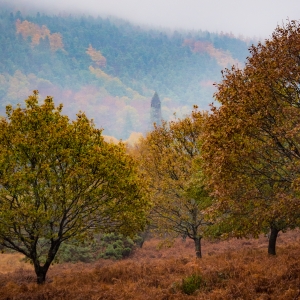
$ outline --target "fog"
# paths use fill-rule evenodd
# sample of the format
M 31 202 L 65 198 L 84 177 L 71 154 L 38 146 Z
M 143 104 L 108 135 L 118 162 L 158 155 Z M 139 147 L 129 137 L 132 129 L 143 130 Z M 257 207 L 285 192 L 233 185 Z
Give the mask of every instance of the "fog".
M 53 0 L 49 1 L 41 0 L 0 0 L 0 3 L 18 3 L 22 9 L 33 7 L 41 11 L 73 13 L 83 13 L 95 16 L 99 15 L 104 16 L 110 15 L 122 18 L 138 24 L 177 29 L 207 30 L 213 32 L 222 32 L 232 33 L 237 36 L 242 35 L 246 37 L 251 37 L 266 38 L 270 36 L 278 24 L 280 25 L 288 19 L 290 20 L 299 18 L 300 4 L 300 0 L 253 0 L 249 1 L 243 0 L 84 0 Z

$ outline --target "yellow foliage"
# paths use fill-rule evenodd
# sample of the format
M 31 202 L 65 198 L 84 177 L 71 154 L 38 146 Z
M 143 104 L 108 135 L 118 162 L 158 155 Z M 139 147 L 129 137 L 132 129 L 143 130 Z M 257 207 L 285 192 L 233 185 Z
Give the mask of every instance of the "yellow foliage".
M 50 35 L 49 36 L 50 44 L 52 52 L 53 51 L 55 51 L 59 49 L 63 49 L 63 45 L 62 38 L 60 34 L 61 33 L 54 33 Z
M 161 126 L 155 126 L 154 130 L 148 133 L 145 138 L 140 138 L 140 142 L 137 146 L 137 155 L 141 170 L 149 180 L 149 187 L 154 205 L 151 215 L 151 220 L 159 232 L 168 232 L 177 235 L 187 236 L 195 241 L 196 253 L 201 257 L 200 248 L 200 240 L 204 236 L 208 223 L 205 214 L 205 209 L 211 204 L 211 200 L 208 195 L 203 186 L 201 172 L 195 168 L 195 164 L 200 152 L 201 137 L 205 115 L 195 109 L 190 116 L 183 119 L 177 119 L 168 123 L 163 121 Z
M 130 147 L 134 147 L 137 143 L 138 145 L 138 143 L 143 136 L 142 133 L 138 132 L 132 132 L 129 137 L 126 141 L 123 141 Z
M 39 45 L 40 41 L 40 39 L 44 39 L 47 37 L 49 38 L 50 46 L 52 51 L 55 51 L 59 49 L 63 49 L 64 46 L 62 41 L 62 37 L 60 33 L 57 33 L 51 34 L 50 30 L 44 25 L 41 27 L 38 25 L 30 22 L 26 20 L 22 22 L 18 19 L 16 22 L 16 30 L 17 34 L 21 34 L 24 39 L 26 39 L 29 37 L 33 38 L 31 43 L 33 47 L 34 46 Z
M 103 135 L 104 140 L 109 143 L 118 144 L 119 142 L 119 140 L 113 136 Z
M 190 39 L 186 39 L 183 44 L 183 45 L 188 46 L 195 52 L 202 52 L 207 53 L 212 57 L 216 59 L 218 64 L 224 68 L 230 66 L 239 64 L 238 60 L 233 58 L 229 52 L 214 48 L 213 44 L 206 42 L 198 41 L 194 41 Z
M 77 119 L 71 122 L 68 117 L 61 114 L 62 105 L 55 107 L 52 97 L 48 96 L 40 106 L 38 102 L 38 91 L 34 92 L 25 102 L 26 108 L 7 106 L 7 118 L 0 119 L 0 201 L 0 245 L 14 250 L 24 254 L 34 265 L 38 283 L 43 283 L 47 272 L 60 246 L 65 240 L 72 239 L 83 241 L 91 236 L 94 230 L 111 232 L 115 229 L 127 235 L 132 235 L 136 232 L 142 230 L 146 220 L 146 212 L 150 205 L 145 189 L 145 185 L 143 179 L 139 177 L 136 162 L 127 154 L 125 145 L 121 143 L 115 144 L 105 142 L 102 135 L 102 129 L 95 128 L 94 124 L 82 113 L 77 113 Z
M 88 54 L 98 67 L 105 67 L 106 65 L 106 59 L 101 53 L 101 52 L 94 49 L 90 43 L 89 47 L 86 52 Z
M 107 74 L 99 68 L 95 68 L 92 66 L 89 67 L 90 72 L 94 74 L 97 77 L 102 78 L 107 80 L 111 80 L 114 78 L 112 77 L 111 76 Z

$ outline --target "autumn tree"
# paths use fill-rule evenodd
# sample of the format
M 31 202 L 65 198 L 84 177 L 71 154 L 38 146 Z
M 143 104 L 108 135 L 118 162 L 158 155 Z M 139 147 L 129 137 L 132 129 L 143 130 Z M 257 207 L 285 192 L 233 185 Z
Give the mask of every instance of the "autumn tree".
M 95 63 L 96 66 L 99 67 L 105 67 L 106 65 L 106 59 L 101 53 L 101 52 L 94 49 L 90 43 L 89 47 L 86 52 Z
M 182 236 L 194 239 L 196 256 L 201 258 L 201 240 L 205 233 L 207 227 L 210 223 L 206 218 L 204 211 L 211 203 L 211 199 L 204 187 L 201 172 L 195 170 L 195 162 L 199 155 L 199 139 L 202 131 L 203 121 L 205 115 L 195 109 L 191 115 L 183 119 L 178 119 L 170 122 L 162 121 L 162 126 L 156 126 L 145 138 L 141 139 L 138 147 L 140 166 L 145 175 L 148 179 L 153 204 L 153 208 L 150 215 L 152 224 L 158 232 L 167 232 L 174 236 Z
M 26 108 L 7 106 L 7 118 L 0 119 L 0 245 L 22 253 L 33 263 L 37 278 L 37 284 L 45 283 L 46 274 L 61 244 L 68 240 L 84 241 L 95 231 L 106 232 L 118 231 L 126 235 L 130 235 L 142 229 L 145 222 L 145 213 L 149 204 L 145 195 L 142 182 L 137 175 L 135 162 L 126 153 L 124 144 L 112 144 L 104 141 L 101 129 L 96 129 L 91 121 L 87 119 L 84 113 L 79 113 L 76 120 L 71 122 L 68 117 L 61 114 L 62 105 L 55 107 L 51 97 L 47 97 L 41 106 L 38 102 L 38 94 L 36 90 L 26 101 Z
M 271 230 L 268 249 L 268 253 L 275 255 L 276 239 L 279 231 L 283 231 L 295 227 L 299 224 L 300 208 L 299 196 L 300 186 L 300 91 L 299 87 L 300 79 L 300 27 L 298 22 L 291 21 L 286 26 L 277 28 L 270 39 L 250 48 L 250 55 L 243 70 L 233 66 L 231 70 L 225 70 L 222 82 L 217 85 L 218 90 L 214 96 L 221 105 L 213 108 L 205 128 L 204 141 L 202 152 L 203 158 L 203 169 L 209 185 L 218 201 L 217 211 L 221 212 L 229 234 L 236 237 L 255 236 L 267 230 Z
M 30 22 L 26 20 L 22 22 L 18 19 L 17 18 L 16 25 L 16 30 L 17 34 L 21 34 L 25 40 L 29 37 L 32 37 L 31 42 L 32 46 L 40 45 L 40 41 L 47 39 L 49 42 L 51 50 L 55 52 L 59 49 L 63 49 L 64 45 L 63 44 L 62 37 L 60 33 L 57 33 L 51 34 L 49 29 L 44 25 L 40 27 L 39 25 Z

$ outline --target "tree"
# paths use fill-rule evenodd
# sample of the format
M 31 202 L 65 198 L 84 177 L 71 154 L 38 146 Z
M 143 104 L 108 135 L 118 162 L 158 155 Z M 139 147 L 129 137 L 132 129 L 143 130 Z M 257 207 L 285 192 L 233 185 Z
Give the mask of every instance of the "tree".
M 205 233 L 207 226 L 211 224 L 207 219 L 204 211 L 211 203 L 211 199 L 204 187 L 201 171 L 196 171 L 195 166 L 195 162 L 199 155 L 199 140 L 203 127 L 203 122 L 205 115 L 195 109 L 191 115 L 185 118 L 169 122 L 163 121 L 161 126 L 155 126 L 154 130 L 148 133 L 146 138 L 141 139 L 138 148 L 140 167 L 148 179 L 153 207 L 150 214 L 150 218 L 154 227 L 160 232 L 167 232 L 172 235 L 188 237 L 194 240 L 196 256 L 201 258 L 201 240 Z
M 77 240 L 82 241 L 92 235 L 93 231 L 110 232 L 117 231 L 126 235 L 131 235 L 142 229 L 145 222 L 145 213 L 149 205 L 143 186 L 143 182 L 137 176 L 136 165 L 132 158 L 127 155 L 124 144 L 110 144 L 104 141 L 101 129 L 96 129 L 92 122 L 88 120 L 84 113 L 79 113 L 75 121 L 70 122 L 67 116 L 61 115 L 62 105 L 55 108 L 52 97 L 47 97 L 42 105 L 38 105 L 38 91 L 34 92 L 26 101 L 26 108 L 7 106 L 7 118 L 0 120 L 0 244 L 23 254 L 33 263 L 39 285 L 45 282 L 46 274 L 61 244 L 68 240 Z
M 101 53 L 101 52 L 94 49 L 90 43 L 89 47 L 86 52 L 91 58 L 95 63 L 97 67 L 105 67 L 106 65 L 106 59 Z
M 250 49 L 251 54 L 243 70 L 234 67 L 230 70 L 225 70 L 222 82 L 217 85 L 218 90 L 214 96 L 222 105 L 212 108 L 212 112 L 207 122 L 203 139 L 205 141 L 202 148 L 203 168 L 209 186 L 218 200 L 216 211 L 221 211 L 231 235 L 241 237 L 250 235 L 255 236 L 269 228 L 271 232 L 268 249 L 268 253 L 275 255 L 276 239 L 279 231 L 295 227 L 299 224 L 300 158 L 300 120 L 299 107 L 300 91 L 299 87 L 300 73 L 300 27 L 298 22 L 292 21 L 282 28 L 278 27 L 273 34 L 271 39 L 265 41 L 264 45 L 260 43 Z

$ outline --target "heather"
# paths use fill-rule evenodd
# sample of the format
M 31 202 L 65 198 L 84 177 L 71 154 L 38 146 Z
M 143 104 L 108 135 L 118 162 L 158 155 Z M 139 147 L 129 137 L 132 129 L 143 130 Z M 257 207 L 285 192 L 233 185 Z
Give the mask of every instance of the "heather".
M 267 236 L 261 236 L 257 239 L 231 239 L 227 241 L 203 241 L 203 258 L 199 260 L 194 257 L 193 240 L 184 241 L 177 239 L 172 247 L 159 249 L 160 239 L 151 239 L 145 242 L 143 248 L 135 250 L 129 258 L 118 261 L 101 259 L 93 263 L 67 263 L 52 265 L 49 271 L 46 284 L 41 286 L 37 286 L 34 272 L 30 265 L 20 262 L 21 255 L 6 253 L 0 255 L 0 299 L 213 299 L 297 299 L 299 295 L 300 266 L 299 255 L 299 230 L 280 233 L 278 240 L 278 256 L 268 256 L 266 249 L 268 242 Z M 184 280 L 198 275 L 201 280 L 199 289 L 190 295 L 185 294 L 182 287 Z

